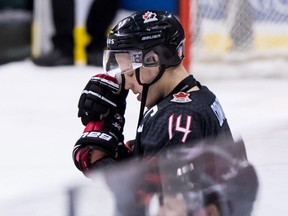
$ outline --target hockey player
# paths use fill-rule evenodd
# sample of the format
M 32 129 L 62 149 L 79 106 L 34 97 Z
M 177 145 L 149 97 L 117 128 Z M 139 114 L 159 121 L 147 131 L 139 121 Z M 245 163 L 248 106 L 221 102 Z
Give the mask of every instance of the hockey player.
M 156 188 L 151 181 L 147 191 L 151 196 L 148 208 L 148 215 L 166 216 L 173 215 L 182 216 L 187 216 L 191 215 L 196 216 L 250 216 L 253 210 L 253 206 L 257 197 L 259 184 L 257 174 L 253 166 L 245 160 L 233 158 L 229 153 L 221 148 L 213 146 L 208 146 L 198 145 L 192 148 L 186 147 L 175 149 L 159 160 L 158 168 L 159 176 L 161 180 L 161 187 L 152 196 L 151 189 Z M 152 167 L 152 172 L 155 176 L 155 168 Z
M 83 134 L 74 146 L 73 157 L 76 167 L 86 175 L 90 176 L 92 171 L 109 166 L 129 158 L 138 158 L 146 160 L 151 160 L 170 149 L 185 145 L 193 148 L 200 140 L 209 139 L 210 141 L 204 144 L 209 146 L 218 145 L 213 141 L 220 137 L 231 145 L 235 144 L 226 118 L 222 108 L 217 98 L 207 87 L 202 85 L 191 75 L 190 76 L 181 63 L 184 57 L 183 45 L 184 41 L 184 31 L 178 20 L 171 14 L 164 11 L 144 11 L 135 13 L 119 22 L 111 31 L 107 40 L 107 46 L 108 50 L 104 52 L 103 66 L 106 73 L 97 75 L 91 78 L 81 95 L 78 106 L 79 110 L 78 114 L 85 126 Z M 141 103 L 137 132 L 135 140 L 124 144 L 123 129 L 125 122 L 124 116 L 126 105 L 126 97 L 129 90 L 138 95 L 137 98 Z M 137 206 L 126 214 L 125 202 L 132 202 L 133 198 L 127 194 L 123 197 L 123 187 L 131 185 L 117 185 L 115 192 L 118 203 L 119 215 L 143 215 L 144 205 Z M 240 150 L 240 157 L 246 159 L 246 154 L 244 146 Z M 144 115 L 145 106 L 147 110 Z
M 238 147 L 244 144 L 240 141 L 233 146 L 222 140 L 215 141 L 220 145 L 211 144 L 207 139 L 193 146 L 183 145 L 180 147 L 170 149 L 153 160 L 143 162 L 135 168 L 134 164 L 124 164 L 105 170 L 104 174 L 107 184 L 115 196 L 117 202 L 116 215 L 142 215 L 140 210 L 142 205 L 142 212 L 150 216 L 240 216 L 250 216 L 252 212 L 257 196 L 259 184 L 257 174 L 254 167 L 240 154 Z M 218 146 L 226 146 L 229 148 L 223 148 Z
M 181 63 L 184 57 L 183 45 L 185 37 L 183 28 L 177 18 L 168 12 L 154 10 L 137 12 L 119 22 L 111 31 L 107 40 L 107 49 L 104 53 L 103 67 L 106 73 L 93 76 L 86 86 L 79 100 L 79 116 L 86 127 L 83 134 L 74 146 L 73 155 L 75 165 L 86 175 L 91 171 L 109 165 L 126 158 L 133 157 L 148 159 L 155 156 L 169 148 L 185 144 L 191 145 L 205 138 L 214 139 L 219 136 L 223 137 L 228 140 L 233 140 L 227 120 L 217 97 L 205 86 L 201 85 L 194 77 L 187 72 Z M 141 103 L 136 139 L 123 145 L 124 139 L 122 134 L 125 121 L 124 116 L 126 105 L 126 97 L 130 89 L 134 94 L 138 94 L 137 98 Z M 145 106 L 148 110 L 143 114 Z

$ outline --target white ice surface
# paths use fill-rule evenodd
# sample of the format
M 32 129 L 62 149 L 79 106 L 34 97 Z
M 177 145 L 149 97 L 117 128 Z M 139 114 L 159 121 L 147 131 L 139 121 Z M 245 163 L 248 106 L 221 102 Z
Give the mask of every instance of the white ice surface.
M 74 143 L 82 133 L 83 127 L 77 117 L 77 102 L 83 88 L 91 76 L 102 71 L 98 67 L 64 67 L 46 68 L 36 67 L 28 60 L 21 62 L 8 64 L 0 67 L 0 197 L 0 203 L 12 202 L 18 203 L 14 200 L 30 197 L 42 197 L 46 194 L 60 193 L 75 184 L 87 181 L 85 177 L 75 168 L 71 156 Z M 288 198 L 288 190 L 287 186 L 288 174 L 288 82 L 287 76 L 288 70 L 283 71 L 285 76 L 273 76 L 273 64 L 280 65 L 272 62 L 264 66 L 263 71 L 267 71 L 267 65 L 272 69 L 271 75 L 259 76 L 262 65 L 252 65 L 245 67 L 245 71 L 238 71 L 238 77 L 234 74 L 232 78 L 216 79 L 209 78 L 209 74 L 204 75 L 199 72 L 195 74 L 203 84 L 208 86 L 218 97 L 225 111 L 232 130 L 235 137 L 240 136 L 245 140 L 249 159 L 256 167 L 260 180 L 260 191 L 254 214 L 258 216 L 285 215 Z M 139 105 L 133 94 L 129 94 L 126 116 L 127 121 L 125 129 L 126 140 L 133 139 L 138 117 Z M 231 73 L 231 68 L 236 71 L 238 66 L 227 68 L 213 66 L 212 78 L 217 73 Z M 248 70 L 253 67 L 260 68 L 254 76 Z M 288 62 L 282 62 L 287 69 Z

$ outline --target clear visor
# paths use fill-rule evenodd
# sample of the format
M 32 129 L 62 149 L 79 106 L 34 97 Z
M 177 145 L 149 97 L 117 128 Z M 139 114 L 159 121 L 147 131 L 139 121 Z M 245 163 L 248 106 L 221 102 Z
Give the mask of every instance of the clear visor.
M 151 67 L 158 66 L 159 64 L 159 58 L 157 54 L 153 51 L 147 52 L 144 57 L 142 50 L 106 50 L 104 51 L 103 60 L 103 64 L 104 70 L 108 75 L 113 76 L 120 73 L 124 74 L 132 71 L 143 66 L 146 67 Z

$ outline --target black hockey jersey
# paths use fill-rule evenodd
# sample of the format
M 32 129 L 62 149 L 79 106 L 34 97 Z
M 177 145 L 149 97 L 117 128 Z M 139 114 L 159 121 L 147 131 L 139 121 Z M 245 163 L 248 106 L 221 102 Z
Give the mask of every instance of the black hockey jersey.
M 205 86 L 203 86 L 190 75 L 177 86 L 171 94 L 170 94 L 159 103 L 150 109 L 145 113 L 141 123 L 137 130 L 137 139 L 134 147 L 136 154 L 145 158 L 155 156 L 164 150 L 170 147 L 175 147 L 176 145 L 191 144 L 203 139 L 213 139 L 219 136 L 224 137 L 230 140 L 233 139 L 228 123 L 222 108 L 218 100 L 212 92 Z M 198 86 L 200 90 L 188 92 L 194 82 Z

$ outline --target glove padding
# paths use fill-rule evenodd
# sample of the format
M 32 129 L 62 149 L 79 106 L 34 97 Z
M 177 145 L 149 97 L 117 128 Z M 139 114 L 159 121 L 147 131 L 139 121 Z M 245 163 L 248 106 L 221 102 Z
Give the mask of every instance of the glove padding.
M 103 119 L 107 116 L 112 112 L 116 112 L 120 114 L 120 115 L 124 115 L 126 107 L 126 98 L 129 91 L 124 89 L 124 79 L 123 75 L 121 81 L 121 85 L 116 78 L 103 74 L 99 74 L 92 77 L 84 89 L 80 97 L 78 105 L 79 110 L 78 111 L 78 117 L 81 117 L 82 124 L 86 126 L 90 121 L 98 121 Z
M 89 171 L 92 165 L 91 162 L 91 154 L 92 150 L 98 150 L 105 153 L 106 157 L 114 158 L 116 157 L 117 147 L 119 143 L 123 143 L 124 137 L 122 133 L 125 121 L 124 117 L 117 113 L 112 113 L 103 120 L 99 121 L 93 121 L 89 122 L 85 128 L 83 133 L 79 140 L 75 144 L 73 152 L 73 159 L 76 166 L 80 171 L 85 172 Z

